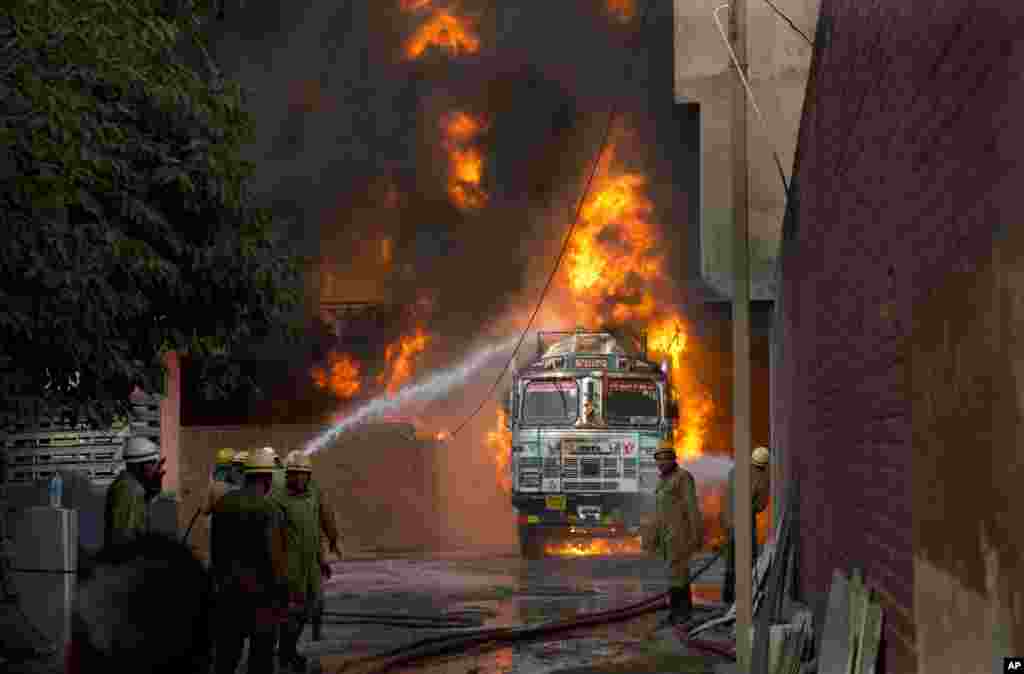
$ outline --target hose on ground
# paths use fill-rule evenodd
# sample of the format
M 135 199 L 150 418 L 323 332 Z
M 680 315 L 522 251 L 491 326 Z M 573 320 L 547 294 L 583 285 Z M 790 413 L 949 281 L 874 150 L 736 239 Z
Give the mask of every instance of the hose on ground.
M 663 609 L 669 593 L 662 593 L 639 602 L 615 609 L 592 613 L 570 620 L 545 622 L 535 625 L 506 628 L 487 628 L 467 634 L 445 635 L 424 639 L 388 652 L 360 659 L 351 663 L 369 661 L 386 660 L 381 666 L 373 670 L 373 674 L 381 674 L 395 667 L 412 663 L 425 658 L 441 655 L 489 643 L 493 645 L 526 640 L 566 631 L 626 620 Z M 707 571 L 720 556 L 718 551 L 691 576 L 691 583 Z

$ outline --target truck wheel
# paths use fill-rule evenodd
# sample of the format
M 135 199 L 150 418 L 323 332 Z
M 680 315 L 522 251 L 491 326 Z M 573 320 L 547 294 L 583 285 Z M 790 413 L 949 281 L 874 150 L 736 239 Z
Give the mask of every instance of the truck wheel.
M 519 544 L 521 556 L 526 559 L 538 559 L 543 557 L 544 547 L 544 537 L 541 531 L 534 527 L 524 526 L 519 526 Z

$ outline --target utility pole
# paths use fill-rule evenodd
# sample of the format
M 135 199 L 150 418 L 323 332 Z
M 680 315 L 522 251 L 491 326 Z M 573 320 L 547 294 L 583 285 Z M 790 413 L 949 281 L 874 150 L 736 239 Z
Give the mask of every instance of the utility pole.
M 735 538 L 736 647 L 737 663 L 741 672 L 749 672 L 751 668 L 751 635 L 753 594 L 751 534 L 752 522 L 751 486 L 750 379 L 750 283 L 748 217 L 747 104 L 743 78 L 747 78 L 748 66 L 747 30 L 748 20 L 746 0 L 732 0 L 730 8 L 730 38 L 742 75 L 736 77 L 733 92 L 732 146 L 733 154 L 733 210 L 734 224 L 732 258 L 734 276 L 732 309 L 734 374 L 733 393 L 734 421 L 735 481 L 733 510 Z

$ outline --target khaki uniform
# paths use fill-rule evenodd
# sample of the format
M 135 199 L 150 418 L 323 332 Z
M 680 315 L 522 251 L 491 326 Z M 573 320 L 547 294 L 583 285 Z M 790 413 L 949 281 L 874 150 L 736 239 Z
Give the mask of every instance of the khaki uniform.
M 643 538 L 644 551 L 661 556 L 669 566 L 670 586 L 679 588 L 689 586 L 689 563 L 692 556 L 700 550 L 703 540 L 703 524 L 696 493 L 695 483 L 690 473 L 681 467 L 677 467 L 673 472 L 660 478 L 656 491 L 657 506 L 654 520 L 645 527 Z
M 275 631 L 286 617 L 288 565 L 284 513 L 272 499 L 243 490 L 228 492 L 215 504 L 212 515 L 211 542 L 211 568 L 218 590 L 215 624 L 217 628 L 216 674 L 234 674 L 246 638 L 250 640 L 249 671 L 254 674 L 271 674 L 273 670 L 273 654 Z
M 343 551 L 342 543 L 335 512 L 329 501 L 327 494 L 311 479 L 309 485 L 310 491 L 314 491 L 319 501 L 319 515 L 322 549 L 322 556 L 326 559 L 326 554 L 332 549 L 336 548 L 340 551 Z
M 735 468 L 729 471 L 727 495 L 722 509 L 721 522 L 728 536 L 725 552 L 725 575 L 722 593 L 722 598 L 725 603 L 735 602 L 735 559 L 736 555 L 735 534 L 735 524 L 733 514 L 733 503 L 735 491 Z M 767 467 L 763 468 L 752 466 L 750 475 L 752 508 L 751 517 L 751 553 L 752 563 L 756 563 L 759 554 L 756 529 L 756 516 L 766 508 L 770 491 L 770 474 Z
M 306 623 L 317 614 L 322 591 L 321 564 L 322 558 L 320 527 L 320 498 L 317 490 L 308 486 L 304 493 L 292 494 L 287 489 L 275 490 L 272 497 L 283 509 L 287 522 L 288 553 L 287 568 L 289 602 L 288 621 L 281 626 L 280 635 L 279 658 L 285 661 L 298 657 L 297 644 Z
M 202 511 L 203 515 L 212 515 L 216 503 L 226 494 L 237 489 L 234 485 L 218 480 L 213 480 L 210 484 L 203 502 Z
M 139 535 L 150 531 L 151 513 L 150 509 L 151 499 L 148 499 L 143 485 L 132 473 L 125 469 L 117 477 L 108 489 L 105 502 L 104 542 L 106 546 L 130 542 Z

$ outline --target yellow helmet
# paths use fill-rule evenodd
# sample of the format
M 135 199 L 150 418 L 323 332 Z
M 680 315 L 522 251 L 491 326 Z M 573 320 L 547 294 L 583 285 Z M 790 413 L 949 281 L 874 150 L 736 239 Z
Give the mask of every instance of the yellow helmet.
M 763 467 L 767 466 L 769 464 L 770 454 L 768 447 L 760 446 L 753 450 L 752 457 L 752 464 L 756 466 Z
M 285 466 L 287 472 L 301 472 L 312 473 L 312 465 L 310 457 L 303 452 L 298 450 L 294 450 L 287 455 Z
M 246 474 L 273 473 L 275 469 L 274 454 L 270 448 L 265 447 L 252 452 L 245 464 L 245 470 Z
M 232 463 L 237 464 L 245 465 L 249 458 L 250 452 L 246 450 L 241 450 L 235 454 Z
M 235 454 L 235 450 L 228 448 L 223 448 L 218 450 L 216 454 L 215 463 L 220 466 L 229 465 L 234 461 Z

